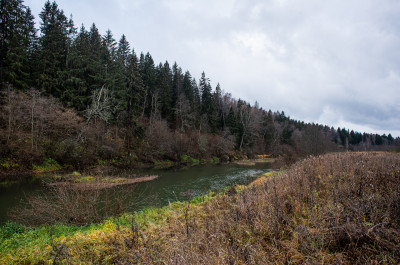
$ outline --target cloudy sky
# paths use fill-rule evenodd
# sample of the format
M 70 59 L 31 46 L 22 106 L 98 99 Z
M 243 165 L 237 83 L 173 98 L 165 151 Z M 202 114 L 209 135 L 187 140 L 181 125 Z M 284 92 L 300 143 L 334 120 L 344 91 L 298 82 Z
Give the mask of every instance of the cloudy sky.
M 137 53 L 149 51 L 156 63 L 167 61 L 171 64 L 176 61 L 183 70 L 189 70 L 198 80 L 203 70 L 215 88 L 218 81 L 224 90 L 251 103 L 258 101 L 260 106 L 266 109 L 283 111 L 292 118 L 332 126 L 352 129 L 362 132 L 390 133 L 394 136 L 400 136 L 400 0 L 333 0 L 329 1 L 313 0 L 115 0 L 57 0 L 58 5 L 68 16 L 72 13 L 76 26 L 83 24 L 88 28 L 94 22 L 103 35 L 108 28 L 112 31 L 117 41 L 123 33 Z M 25 5 L 30 6 L 36 18 L 44 4 L 45 0 L 24 0 Z

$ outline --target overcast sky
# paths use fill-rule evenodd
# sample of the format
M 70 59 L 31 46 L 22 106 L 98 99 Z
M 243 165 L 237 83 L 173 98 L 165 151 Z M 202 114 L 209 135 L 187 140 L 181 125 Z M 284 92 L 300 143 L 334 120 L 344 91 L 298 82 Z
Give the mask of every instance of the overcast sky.
M 394 136 L 400 136 L 400 0 L 334 0 L 328 1 L 312 0 L 115 0 L 57 0 L 58 5 L 68 15 L 72 14 L 76 26 L 83 24 L 89 29 L 93 21 L 103 35 L 109 28 L 117 41 L 123 33 L 137 53 L 149 51 L 156 63 L 168 61 L 171 65 L 176 61 L 183 70 L 188 70 L 198 80 L 204 70 L 214 88 L 219 81 L 222 89 L 253 104 L 256 100 L 265 109 L 284 111 L 292 118 L 332 126 L 357 130 L 361 132 L 390 133 Z M 45 0 L 25 0 L 25 5 L 30 6 L 36 18 L 44 5 Z

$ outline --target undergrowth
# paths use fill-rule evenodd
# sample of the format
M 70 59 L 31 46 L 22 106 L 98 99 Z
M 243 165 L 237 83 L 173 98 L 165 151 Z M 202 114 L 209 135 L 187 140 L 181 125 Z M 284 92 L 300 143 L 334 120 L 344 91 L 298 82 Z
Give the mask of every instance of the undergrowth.
M 150 208 L 136 214 L 125 214 L 118 218 L 112 218 L 100 224 L 87 227 L 52 226 L 33 229 L 23 228 L 10 224 L 1 230 L 0 263 L 56 263 L 75 264 L 79 263 L 150 264 L 295 264 L 305 263 L 352 264 L 400 264 L 400 155 L 391 153 L 335 153 L 309 158 L 293 165 L 287 170 L 265 175 L 246 187 L 228 189 L 222 194 L 199 197 L 187 203 L 178 202 L 162 208 Z

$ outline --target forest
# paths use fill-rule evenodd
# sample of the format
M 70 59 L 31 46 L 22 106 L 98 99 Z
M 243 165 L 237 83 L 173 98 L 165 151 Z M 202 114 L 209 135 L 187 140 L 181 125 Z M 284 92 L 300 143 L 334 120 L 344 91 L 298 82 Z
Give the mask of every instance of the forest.
M 282 111 L 272 111 L 233 96 L 224 90 L 219 83 L 214 89 L 204 71 L 197 80 L 188 70 L 181 69 L 177 63 L 155 63 L 150 53 L 136 52 L 124 34 L 117 41 L 109 29 L 102 35 L 94 23 L 88 29 L 83 25 L 78 28 L 56 3 L 47 1 L 39 15 L 40 27 L 35 26 L 35 19 L 29 7 L 24 5 L 23 0 L 0 0 L 0 110 L 0 172 L 19 168 L 28 169 L 48 161 L 78 169 L 101 163 L 110 163 L 115 166 L 138 166 L 144 163 L 167 160 L 178 162 L 188 157 L 208 159 L 216 156 L 225 162 L 236 156 L 252 157 L 258 154 L 269 154 L 284 157 L 287 162 L 293 162 L 299 157 L 343 150 L 364 151 L 373 150 L 400 151 L 400 137 L 358 132 L 352 130 L 293 120 Z

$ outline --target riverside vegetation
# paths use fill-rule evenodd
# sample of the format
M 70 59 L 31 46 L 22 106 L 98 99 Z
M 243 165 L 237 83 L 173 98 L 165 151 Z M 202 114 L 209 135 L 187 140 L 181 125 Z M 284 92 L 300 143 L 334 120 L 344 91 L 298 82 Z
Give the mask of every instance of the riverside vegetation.
M 1 228 L 0 264 L 75 264 L 79 263 L 136 264 L 295 264 L 303 263 L 394 264 L 400 263 L 400 155 L 395 153 L 364 153 L 333 153 L 305 159 L 282 171 L 266 174 L 247 186 L 236 186 L 217 194 L 211 193 L 203 197 L 198 197 L 189 202 L 176 202 L 162 208 L 151 208 L 132 214 L 126 213 L 117 218 L 111 218 L 101 223 L 88 226 L 68 226 L 59 224 L 32 228 L 10 223 Z

